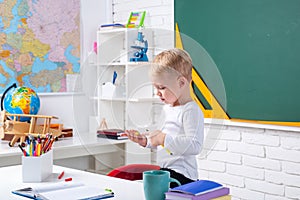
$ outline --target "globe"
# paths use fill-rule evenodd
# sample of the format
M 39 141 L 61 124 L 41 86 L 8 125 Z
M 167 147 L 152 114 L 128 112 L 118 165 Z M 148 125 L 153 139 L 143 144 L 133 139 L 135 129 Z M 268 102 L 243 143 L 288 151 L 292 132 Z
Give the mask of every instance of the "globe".
M 33 89 L 26 87 L 18 87 L 14 88 L 9 89 L 6 94 L 4 97 L 3 104 L 4 108 L 8 113 L 13 114 L 37 114 L 40 108 L 40 100 L 37 94 Z M 21 116 L 20 121 L 29 121 L 30 119 L 31 118 L 22 117 Z

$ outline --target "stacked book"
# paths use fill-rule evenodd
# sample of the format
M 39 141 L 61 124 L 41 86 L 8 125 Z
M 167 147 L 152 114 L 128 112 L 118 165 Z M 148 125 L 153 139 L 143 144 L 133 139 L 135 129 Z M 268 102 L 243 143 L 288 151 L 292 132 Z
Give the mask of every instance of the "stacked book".
M 194 182 L 193 182 L 183 185 L 170 189 L 169 190 L 169 191 L 165 193 L 166 199 L 167 200 L 231 200 L 231 196 L 229 194 L 229 188 L 225 187 L 218 183 L 213 181 L 207 180 L 199 180 Z
M 124 130 L 118 129 L 104 129 L 102 130 L 97 130 L 97 137 L 104 138 L 115 139 L 117 140 L 128 139 L 127 134 L 124 133 Z

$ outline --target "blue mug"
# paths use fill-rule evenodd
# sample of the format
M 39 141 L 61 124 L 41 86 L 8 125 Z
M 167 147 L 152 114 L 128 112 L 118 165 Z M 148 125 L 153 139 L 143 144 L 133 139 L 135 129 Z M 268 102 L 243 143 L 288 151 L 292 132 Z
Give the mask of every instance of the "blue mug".
M 165 198 L 165 192 L 167 192 L 168 191 L 170 186 L 170 182 L 174 182 L 178 184 L 179 185 L 181 185 L 179 181 L 173 178 L 170 178 L 170 172 L 161 170 L 154 170 L 150 171 L 147 171 L 143 172 L 143 179 L 144 193 L 146 200 L 164 200 Z

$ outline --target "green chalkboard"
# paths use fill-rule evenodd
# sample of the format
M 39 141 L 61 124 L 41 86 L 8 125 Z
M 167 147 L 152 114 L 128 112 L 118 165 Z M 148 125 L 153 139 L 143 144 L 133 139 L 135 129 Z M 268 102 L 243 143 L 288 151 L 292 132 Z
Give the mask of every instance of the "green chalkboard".
M 187 36 L 182 39 L 184 48 L 191 54 L 196 69 L 212 92 L 226 110 L 230 118 L 273 121 L 300 122 L 300 0 L 175 0 L 175 21 L 179 26 L 180 32 Z M 200 54 L 191 43 L 192 39 L 203 47 L 212 60 L 220 74 L 227 98 L 223 99 L 218 88 L 219 81 L 214 80 L 212 73 L 212 66 L 206 66 L 204 61 L 207 55 Z

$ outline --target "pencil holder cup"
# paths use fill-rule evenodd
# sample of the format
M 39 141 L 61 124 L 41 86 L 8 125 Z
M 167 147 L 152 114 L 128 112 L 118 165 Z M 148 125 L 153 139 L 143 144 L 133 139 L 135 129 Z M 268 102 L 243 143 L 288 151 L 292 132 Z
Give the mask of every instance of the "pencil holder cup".
M 22 156 L 22 176 L 23 182 L 41 182 L 53 173 L 53 150 L 49 150 L 47 153 L 43 154 L 40 156 Z

